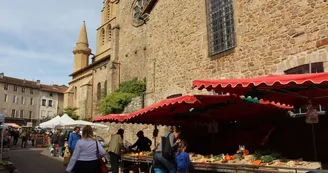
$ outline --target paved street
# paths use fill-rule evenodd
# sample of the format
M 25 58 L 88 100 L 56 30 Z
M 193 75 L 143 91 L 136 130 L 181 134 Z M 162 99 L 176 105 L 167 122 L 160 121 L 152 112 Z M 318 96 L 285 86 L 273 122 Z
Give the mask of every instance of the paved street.
M 27 148 L 21 149 L 21 148 L 17 146 L 18 147 L 12 147 L 10 153 L 9 151 L 8 155 L 10 158 L 9 160 L 15 164 L 20 173 L 64 173 L 65 169 L 62 160 L 59 158 L 50 156 L 49 151 L 44 148 Z M 29 147 L 31 146 L 29 143 Z

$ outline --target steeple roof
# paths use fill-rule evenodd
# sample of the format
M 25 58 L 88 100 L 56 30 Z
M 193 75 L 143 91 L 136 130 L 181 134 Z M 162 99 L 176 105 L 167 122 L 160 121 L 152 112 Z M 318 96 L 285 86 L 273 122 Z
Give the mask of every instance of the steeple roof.
M 83 43 L 88 45 L 89 47 L 87 34 L 85 21 L 84 20 L 81 28 L 79 37 L 77 43 Z
M 89 47 L 87 33 L 85 21 L 84 20 L 81 28 L 80 33 L 80 34 L 78 38 L 78 40 L 76 44 L 76 46 L 73 51 L 74 54 L 78 53 L 82 53 L 90 55 L 91 53 L 91 49 Z

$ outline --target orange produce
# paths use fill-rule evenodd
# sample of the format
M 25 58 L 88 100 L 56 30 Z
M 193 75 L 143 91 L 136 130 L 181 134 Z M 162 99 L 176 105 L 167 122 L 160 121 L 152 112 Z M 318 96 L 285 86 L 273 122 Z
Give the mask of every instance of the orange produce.
M 249 151 L 248 150 L 244 150 L 244 155 L 246 155 L 244 156 L 249 155 Z
M 258 166 L 263 162 L 260 160 L 256 160 L 252 162 L 252 165 L 254 165 Z
M 232 160 L 230 155 L 226 154 L 225 159 L 225 160 L 229 161 L 227 160 Z
M 230 156 L 231 160 L 234 160 L 235 159 L 235 155 L 231 155 L 233 156 Z

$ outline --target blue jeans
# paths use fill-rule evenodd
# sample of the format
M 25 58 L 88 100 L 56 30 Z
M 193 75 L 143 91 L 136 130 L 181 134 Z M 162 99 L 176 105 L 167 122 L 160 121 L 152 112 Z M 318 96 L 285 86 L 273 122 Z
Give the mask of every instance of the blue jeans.
M 163 170 L 162 170 L 158 168 L 154 168 L 154 172 L 157 173 L 164 173 Z
M 154 155 L 154 159 L 159 163 L 163 165 L 169 172 L 170 173 L 174 173 L 176 172 L 175 167 L 175 165 L 169 161 L 160 154 L 159 153 L 155 153 Z M 158 169 L 154 170 L 157 171 L 157 170 Z M 167 171 L 162 171 L 165 172 Z
M 62 156 L 64 148 L 65 147 L 59 147 L 59 156 Z

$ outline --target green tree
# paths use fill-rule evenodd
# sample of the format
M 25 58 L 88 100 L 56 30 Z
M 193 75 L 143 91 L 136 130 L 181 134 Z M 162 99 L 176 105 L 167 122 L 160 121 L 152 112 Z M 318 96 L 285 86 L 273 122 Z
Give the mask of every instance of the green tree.
M 116 90 L 116 92 L 128 93 L 137 94 L 135 95 L 140 95 L 141 93 L 146 91 L 146 84 L 145 79 L 142 81 L 137 80 L 137 78 L 134 78 L 134 79 L 127 81 L 121 83 L 119 89 Z
M 100 108 L 101 113 L 104 115 L 112 113 L 121 113 L 124 109 L 124 107 L 130 103 L 132 99 L 133 98 L 137 96 L 134 94 L 129 93 L 113 92 L 105 97 L 102 101 Z
M 79 108 L 73 107 L 69 107 L 64 109 L 64 114 L 66 114 L 70 117 L 75 120 L 78 120 L 79 118 L 76 112 L 78 109 Z
M 144 92 L 146 91 L 146 83 L 145 79 L 142 81 L 137 80 L 137 78 L 134 78 L 134 79 L 127 81 L 121 83 L 119 89 L 118 89 L 114 92 L 111 93 L 104 98 L 101 103 L 100 108 L 100 112 L 104 115 L 114 113 L 114 114 L 123 112 L 125 107 L 131 102 L 132 98 L 136 97 L 140 95 Z

